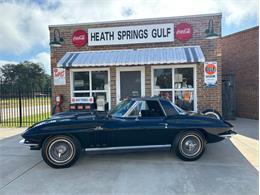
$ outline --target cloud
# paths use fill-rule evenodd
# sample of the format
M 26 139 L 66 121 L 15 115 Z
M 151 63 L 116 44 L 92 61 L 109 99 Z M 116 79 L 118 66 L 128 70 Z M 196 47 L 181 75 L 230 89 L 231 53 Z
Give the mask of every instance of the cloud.
M 51 73 L 50 62 L 50 54 L 46 52 L 41 52 L 36 55 L 36 56 L 29 60 L 30 61 L 36 63 L 38 63 L 42 65 L 46 73 L 49 74 Z
M 0 67 L 6 64 L 18 64 L 18 62 L 14 61 L 0 60 Z
M 258 17 L 258 0 L 170 0 L 126 0 L 122 1 L 118 0 L 98 0 L 100 1 L 90 0 L 65 1 L 59 0 L 31 1 L 24 0 L 10 1 L 0 1 L 0 11 L 1 15 L 0 20 L 1 31 L 0 36 L 0 52 L 11 53 L 15 55 L 20 55 L 31 52 L 36 47 L 45 50 L 49 48 L 49 36 L 48 25 L 53 24 L 88 22 L 126 19 L 143 18 L 160 17 L 201 14 L 219 12 L 223 12 L 223 22 L 229 25 L 239 25 L 249 17 Z

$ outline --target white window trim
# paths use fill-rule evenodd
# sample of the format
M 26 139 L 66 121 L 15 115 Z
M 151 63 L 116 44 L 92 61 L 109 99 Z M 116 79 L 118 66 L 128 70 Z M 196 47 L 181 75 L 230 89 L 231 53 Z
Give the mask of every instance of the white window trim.
M 109 104 L 109 109 L 111 109 L 111 90 L 110 73 L 110 68 L 72 68 L 74 69 L 70 69 L 70 97 L 72 98 L 74 95 L 73 85 L 74 79 L 74 74 L 72 73 L 79 72 L 84 72 L 101 71 L 107 71 L 108 73 L 108 90 L 78 90 L 77 93 L 84 93 L 103 92 L 107 92 L 107 101 Z M 90 83 L 89 83 L 91 87 L 92 85 L 92 74 L 89 74 Z
M 121 92 L 120 87 L 120 72 L 125 71 L 141 71 L 141 96 L 145 96 L 145 67 L 143 66 L 136 66 L 132 67 L 126 66 L 128 67 L 117 67 L 116 70 L 116 95 L 117 105 L 120 101 Z
M 151 66 L 151 93 L 153 97 L 154 95 L 154 91 L 172 91 L 173 95 L 172 93 L 173 98 L 173 102 L 175 102 L 174 93 L 174 91 L 194 91 L 194 111 L 197 112 L 197 69 L 196 64 L 184 64 L 182 65 L 165 65 L 155 66 Z M 175 89 L 174 82 L 174 74 L 175 68 L 193 68 L 194 85 L 193 88 L 189 89 L 190 88 L 180 89 Z M 172 69 L 172 88 L 170 89 L 154 89 L 154 69 L 165 69 L 168 68 Z

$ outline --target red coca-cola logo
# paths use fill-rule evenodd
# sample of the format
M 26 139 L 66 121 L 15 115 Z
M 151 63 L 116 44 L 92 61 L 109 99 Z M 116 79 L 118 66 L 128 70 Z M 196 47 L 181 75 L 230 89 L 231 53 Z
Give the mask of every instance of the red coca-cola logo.
M 192 32 L 193 34 L 192 26 L 190 24 L 186 23 L 181 23 L 177 25 L 176 26 L 175 31 L 175 35 L 176 39 L 177 39 L 183 42 L 187 41 L 192 38 Z
M 83 47 L 87 42 L 87 33 L 83 30 L 78 30 L 74 32 L 72 38 L 72 43 L 77 47 Z

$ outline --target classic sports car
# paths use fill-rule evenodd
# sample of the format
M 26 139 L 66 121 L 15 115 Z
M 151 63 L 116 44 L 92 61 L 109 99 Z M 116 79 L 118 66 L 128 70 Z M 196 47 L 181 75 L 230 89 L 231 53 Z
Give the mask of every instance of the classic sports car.
M 200 158 L 204 151 L 206 143 L 214 143 L 236 134 L 232 129 L 232 125 L 224 120 L 220 120 L 192 113 L 187 113 L 166 99 L 158 98 L 133 98 L 121 102 L 116 107 L 106 114 L 101 114 L 97 112 L 80 112 L 70 111 L 57 114 L 48 119 L 33 125 L 26 130 L 22 135 L 23 139 L 20 142 L 30 146 L 30 149 L 34 150 L 41 149 L 43 158 L 46 163 L 52 167 L 57 168 L 69 167 L 78 159 L 82 149 L 90 148 L 134 146 L 168 145 L 171 144 L 173 150 L 180 159 L 191 161 Z

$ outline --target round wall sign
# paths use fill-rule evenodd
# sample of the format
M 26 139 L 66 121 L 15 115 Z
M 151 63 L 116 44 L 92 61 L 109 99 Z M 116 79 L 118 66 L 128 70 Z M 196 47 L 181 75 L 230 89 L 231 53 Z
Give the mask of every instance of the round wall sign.
M 72 42 L 75 46 L 79 48 L 79 47 L 83 47 L 87 42 L 88 37 L 86 32 L 83 30 L 78 30 L 74 32 L 72 36 Z
M 207 64 L 207 66 L 205 68 L 206 73 L 210 75 L 214 74 L 216 72 L 216 68 L 215 64 Z
M 187 41 L 192 38 L 192 32 L 193 34 L 192 26 L 190 24 L 186 23 L 181 23 L 177 25 L 176 24 L 175 31 L 175 35 L 176 39 L 177 39 L 183 42 Z

